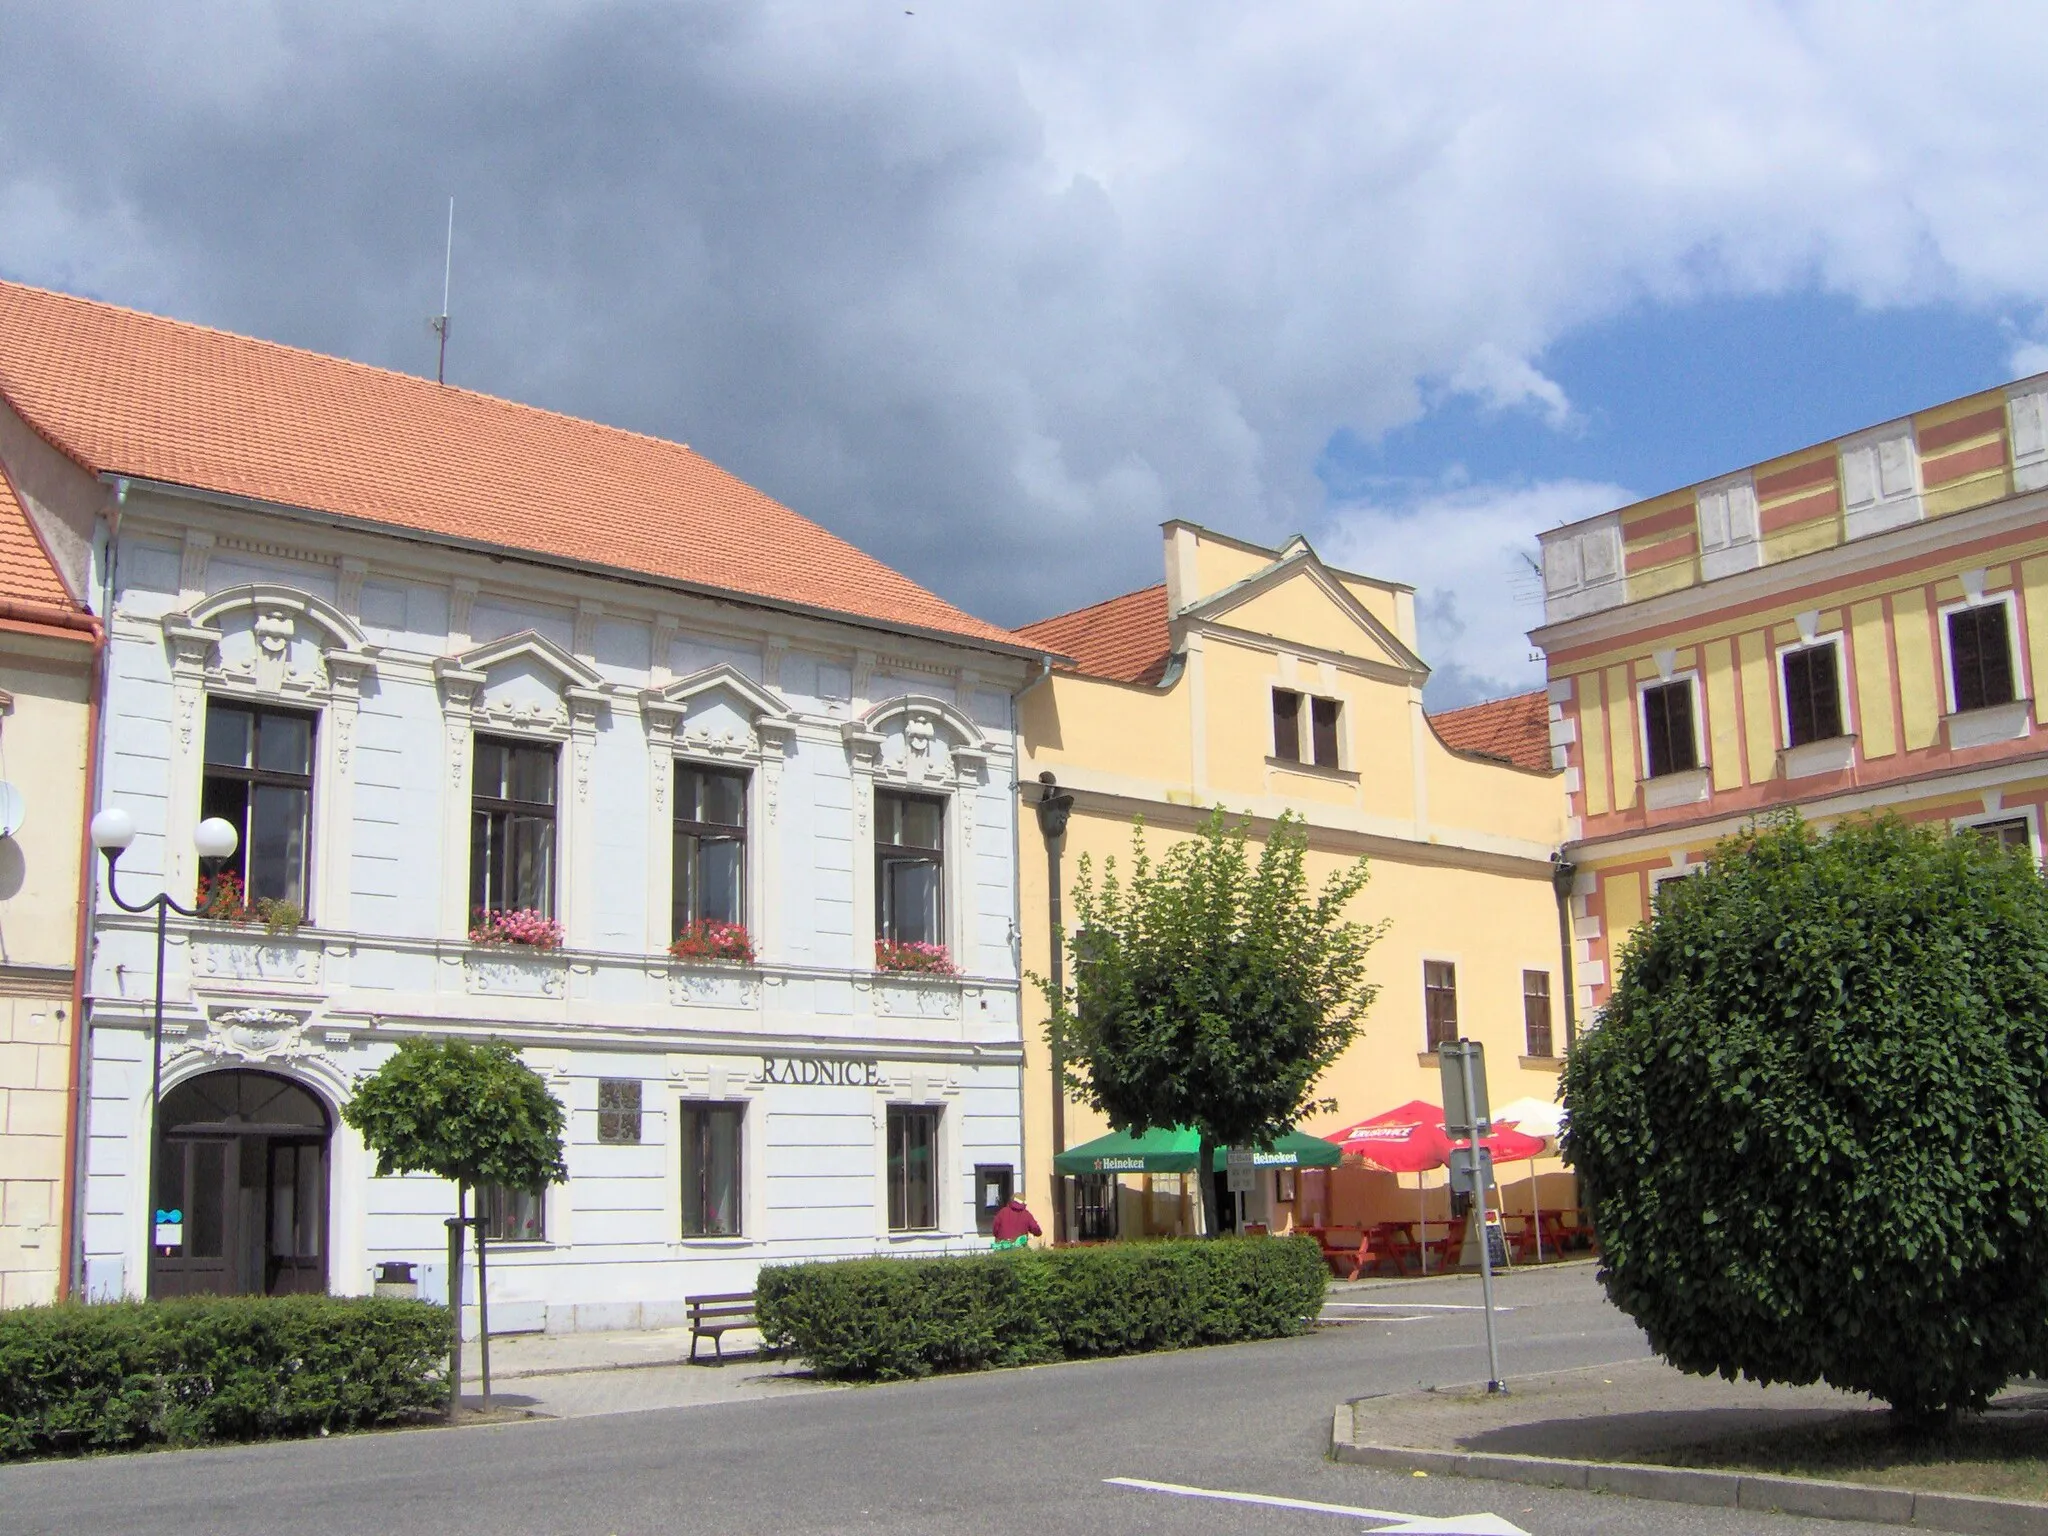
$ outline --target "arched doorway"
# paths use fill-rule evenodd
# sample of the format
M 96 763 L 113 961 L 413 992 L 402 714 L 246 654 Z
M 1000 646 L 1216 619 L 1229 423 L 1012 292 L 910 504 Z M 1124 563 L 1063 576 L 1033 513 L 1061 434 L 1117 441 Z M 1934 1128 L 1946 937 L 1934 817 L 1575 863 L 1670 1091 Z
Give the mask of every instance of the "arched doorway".
M 324 1293 L 331 1120 L 316 1095 L 284 1078 L 254 1070 L 222 1070 L 192 1078 L 165 1093 L 159 1113 L 158 1190 L 152 1215 L 149 1295 Z

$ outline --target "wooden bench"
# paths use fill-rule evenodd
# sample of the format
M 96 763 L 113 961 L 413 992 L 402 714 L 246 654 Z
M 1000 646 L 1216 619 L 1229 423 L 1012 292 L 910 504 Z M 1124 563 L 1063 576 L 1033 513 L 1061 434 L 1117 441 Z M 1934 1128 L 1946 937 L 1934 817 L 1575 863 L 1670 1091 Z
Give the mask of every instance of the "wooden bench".
M 751 1329 L 757 1327 L 754 1292 L 703 1295 L 687 1299 L 688 1322 L 692 1332 L 690 1362 L 695 1363 L 701 1338 L 708 1336 L 713 1339 L 717 1362 L 722 1364 L 722 1334 L 728 1330 Z
M 1335 1277 L 1346 1280 L 1357 1280 L 1372 1257 L 1370 1234 L 1361 1228 L 1333 1227 L 1318 1231 L 1317 1236 L 1325 1257 Z

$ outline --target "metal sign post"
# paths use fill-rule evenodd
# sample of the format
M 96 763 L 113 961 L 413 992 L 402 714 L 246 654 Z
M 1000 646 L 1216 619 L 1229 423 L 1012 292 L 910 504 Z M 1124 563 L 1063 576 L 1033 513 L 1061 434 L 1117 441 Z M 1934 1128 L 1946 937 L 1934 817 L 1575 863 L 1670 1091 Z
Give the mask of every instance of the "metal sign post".
M 1491 1130 L 1482 1044 L 1462 1039 L 1438 1045 L 1444 1101 L 1446 1133 L 1454 1140 L 1469 1140 L 1472 1171 L 1476 1176 L 1476 1208 L 1479 1224 L 1479 1248 L 1489 1369 L 1488 1393 L 1504 1392 L 1499 1363 L 1494 1307 L 1491 1251 L 1486 1234 L 1489 1158 L 1481 1143 Z
M 1229 1148 L 1225 1152 L 1226 1190 L 1232 1197 L 1236 1208 L 1235 1229 L 1241 1234 L 1245 1225 L 1245 1197 L 1255 1189 L 1256 1167 L 1255 1153 L 1250 1149 Z

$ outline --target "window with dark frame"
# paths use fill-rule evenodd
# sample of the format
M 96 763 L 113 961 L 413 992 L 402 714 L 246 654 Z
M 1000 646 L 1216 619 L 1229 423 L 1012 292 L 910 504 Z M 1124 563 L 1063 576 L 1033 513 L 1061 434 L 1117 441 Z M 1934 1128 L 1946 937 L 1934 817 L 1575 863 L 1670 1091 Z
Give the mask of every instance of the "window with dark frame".
M 1303 695 L 1296 691 L 1276 688 L 1272 690 L 1274 757 L 1283 761 L 1298 762 L 1302 761 L 1301 740 L 1301 707 Z
M 1094 1173 L 1075 1176 L 1074 1183 L 1075 1235 L 1077 1242 L 1108 1241 L 1118 1237 L 1120 1182 L 1115 1174 Z
M 884 790 L 876 793 L 876 938 L 892 943 L 944 944 L 944 800 Z
M 1699 762 L 1691 682 L 1682 680 L 1648 687 L 1641 691 L 1647 749 L 1647 777 L 1652 778 L 1698 769 Z
M 1456 1041 L 1459 1037 L 1455 964 L 1447 961 L 1424 961 L 1424 990 L 1426 1037 L 1426 1049 L 1434 1051 L 1443 1043 Z
M 926 1106 L 888 1105 L 886 1122 L 888 1226 L 891 1231 L 935 1230 L 938 1226 L 937 1151 L 940 1109 Z
M 471 906 L 474 913 L 532 910 L 552 918 L 555 906 L 557 746 L 478 736 L 475 741 L 472 812 Z
M 1951 671 L 1956 713 L 2010 703 L 2015 697 L 2014 678 L 2006 603 L 1995 602 L 1954 611 L 1947 616 Z
M 1786 652 L 1783 658 L 1788 745 L 1795 748 L 1814 741 L 1835 739 L 1843 735 L 1838 647 L 1829 642 Z
M 240 880 L 246 902 L 267 899 L 295 904 L 305 915 L 307 890 L 307 861 L 315 720 L 312 715 L 208 699 L 205 732 L 201 817 L 220 817 L 234 826 L 239 836 L 236 851 L 220 868 Z
M 642 1139 L 642 1082 L 637 1079 L 617 1079 L 603 1078 L 598 1081 L 598 1141 L 602 1144 L 638 1144 Z
M 514 1189 L 502 1185 L 486 1184 L 477 1189 L 477 1213 L 482 1218 L 485 1237 L 494 1242 L 545 1242 L 545 1198 L 543 1192 Z
M 675 767 L 672 922 L 677 933 L 701 920 L 744 925 L 746 921 L 746 806 L 748 774 L 680 762 Z
M 1994 841 L 2002 848 L 2032 851 L 2032 833 L 2027 817 L 2016 817 L 1996 821 L 1975 823 L 1963 829 Z
M 1524 970 L 1522 974 L 1524 1006 L 1526 1055 L 1535 1058 L 1548 1058 L 1554 1055 L 1554 1040 L 1552 1027 L 1550 973 L 1543 970 Z
M 727 1102 L 684 1102 L 680 1107 L 682 1234 L 685 1238 L 739 1236 L 743 1230 L 742 1158 L 745 1105 Z
M 1339 723 L 1341 704 L 1338 700 L 1320 697 L 1311 699 L 1311 714 L 1313 759 L 1316 766 L 1335 769 L 1339 767 Z

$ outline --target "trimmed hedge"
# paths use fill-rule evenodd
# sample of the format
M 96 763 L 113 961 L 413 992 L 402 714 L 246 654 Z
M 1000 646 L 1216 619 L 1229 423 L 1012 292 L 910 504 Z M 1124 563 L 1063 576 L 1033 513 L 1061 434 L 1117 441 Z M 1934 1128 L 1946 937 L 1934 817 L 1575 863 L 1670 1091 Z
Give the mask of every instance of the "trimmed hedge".
M 1311 1239 L 1266 1238 L 1135 1243 L 954 1257 L 865 1259 L 763 1267 L 756 1282 L 757 1316 L 767 1346 L 796 1354 L 821 1375 L 838 1379 L 879 1380 L 1288 1336 L 1302 1332 L 1320 1312 L 1328 1274 L 1320 1249 Z
M 450 1321 L 446 1308 L 405 1299 L 303 1297 L 194 1297 L 170 1301 L 29 1307 L 0 1312 L 0 1458 L 289 1437 L 389 1423 L 445 1410 Z

